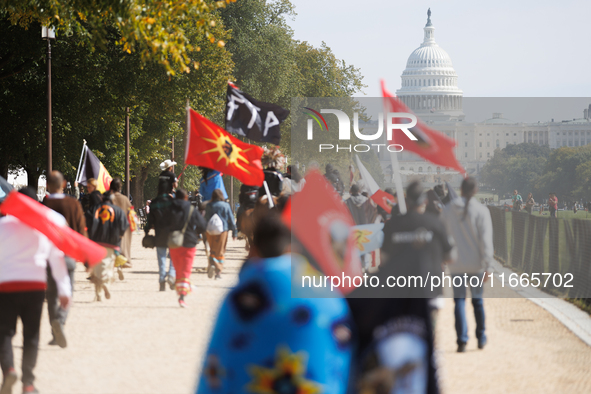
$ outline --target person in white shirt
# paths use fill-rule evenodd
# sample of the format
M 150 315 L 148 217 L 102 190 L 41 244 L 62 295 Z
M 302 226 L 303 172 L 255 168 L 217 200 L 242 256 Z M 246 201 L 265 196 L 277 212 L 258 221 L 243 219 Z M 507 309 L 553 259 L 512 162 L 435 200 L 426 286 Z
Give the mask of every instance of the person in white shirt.
M 40 324 L 46 286 L 47 274 L 46 266 L 48 261 L 57 286 L 57 290 L 61 306 L 66 309 L 69 305 L 71 296 L 71 284 L 63 252 L 58 249 L 41 233 L 29 227 L 13 216 L 0 217 L 0 366 L 4 376 L 0 393 L 12 393 L 11 389 L 18 379 L 14 366 L 13 354 L 11 341 L 16 332 L 16 324 L 19 316 L 23 325 L 23 347 L 22 370 L 23 393 L 36 393 L 33 370 L 37 360 Z M 21 193 L 36 199 L 34 191 L 28 188 Z

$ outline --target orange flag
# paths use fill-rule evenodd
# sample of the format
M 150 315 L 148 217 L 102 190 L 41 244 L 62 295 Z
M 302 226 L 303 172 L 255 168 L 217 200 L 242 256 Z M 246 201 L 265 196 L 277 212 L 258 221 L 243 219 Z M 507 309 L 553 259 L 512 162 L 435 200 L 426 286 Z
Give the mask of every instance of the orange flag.
M 217 170 L 227 175 L 235 177 L 243 183 L 252 186 L 262 186 L 264 179 L 261 158 L 263 151 L 261 147 L 243 142 L 233 137 L 226 131 L 190 108 L 190 125 L 185 158 L 185 163 Z

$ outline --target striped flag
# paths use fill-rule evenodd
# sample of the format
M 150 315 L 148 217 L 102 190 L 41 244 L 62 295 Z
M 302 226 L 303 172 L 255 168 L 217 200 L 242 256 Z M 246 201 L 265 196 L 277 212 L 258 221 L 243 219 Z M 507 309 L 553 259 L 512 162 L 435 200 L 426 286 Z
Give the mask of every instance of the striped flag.
M 97 180 L 97 190 L 102 193 L 110 189 L 110 185 L 112 178 L 102 163 L 86 145 L 84 145 L 84 159 L 81 166 L 78 182 L 86 187 L 88 179 L 93 178 Z

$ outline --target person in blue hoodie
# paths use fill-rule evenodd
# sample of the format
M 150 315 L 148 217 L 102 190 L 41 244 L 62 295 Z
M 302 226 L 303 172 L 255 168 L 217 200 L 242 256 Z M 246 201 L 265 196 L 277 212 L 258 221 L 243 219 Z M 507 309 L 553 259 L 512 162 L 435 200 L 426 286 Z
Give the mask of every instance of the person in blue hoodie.
M 228 198 L 227 192 L 226 192 L 221 173 L 215 170 L 209 169 L 201 166 L 202 176 L 200 181 L 200 185 L 199 192 L 202 196 L 203 201 L 208 201 L 212 199 L 212 195 L 214 190 L 218 189 L 222 192 L 224 200 Z
M 325 298 L 292 298 L 292 265 L 296 270 L 295 283 L 302 282 L 298 273 L 305 272 L 308 263 L 295 255 L 289 254 L 290 232 L 286 228 L 273 234 L 273 241 L 262 242 L 256 250 L 257 257 L 250 260 L 239 275 L 239 282 L 224 300 L 215 325 L 198 383 L 197 393 L 327 393 L 346 394 L 349 383 L 349 373 L 354 346 L 352 324 L 347 303 L 342 297 Z M 265 218 L 266 222 L 259 225 L 259 237 L 282 224 L 275 218 Z M 322 297 L 326 289 L 313 289 Z

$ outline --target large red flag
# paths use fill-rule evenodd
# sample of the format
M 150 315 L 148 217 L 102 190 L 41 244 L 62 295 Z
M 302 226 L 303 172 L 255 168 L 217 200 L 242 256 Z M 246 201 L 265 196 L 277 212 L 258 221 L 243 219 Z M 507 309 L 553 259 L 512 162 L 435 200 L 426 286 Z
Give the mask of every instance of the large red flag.
M 59 249 L 66 255 L 78 261 L 87 262 L 89 266 L 94 266 L 106 256 L 106 249 L 94 242 L 88 239 L 70 228 L 63 217 L 55 211 L 16 191 L 12 191 L 0 206 L 0 210 L 3 214 L 12 215 L 28 226 L 35 229 L 43 234 Z
M 392 139 L 391 143 L 402 145 L 405 150 L 415 153 L 425 159 L 437 165 L 443 166 L 455 169 L 464 174 L 465 170 L 458 161 L 453 150 L 456 145 L 455 140 L 440 132 L 429 127 L 417 118 L 417 125 L 409 130 L 418 140 L 417 141 L 411 140 L 405 133 L 393 131 L 392 135 Z M 385 109 L 387 112 L 412 113 L 412 111 L 403 103 L 386 90 L 385 83 L 382 79 L 381 83 Z
M 261 162 L 261 157 L 264 149 L 255 145 L 248 144 L 233 137 L 226 131 L 190 108 L 190 127 L 185 158 L 185 163 L 217 170 L 227 175 L 234 176 L 246 185 L 261 186 L 264 180 L 264 175 Z
M 355 224 L 350 213 L 334 189 L 318 171 L 313 171 L 306 176 L 306 185 L 301 192 L 292 196 L 290 205 L 291 227 L 292 233 L 305 250 L 304 254 L 310 255 L 324 275 L 341 277 L 343 273 L 351 277 L 362 275 L 361 265 L 354 235 L 352 229 Z M 345 295 L 355 288 L 349 284 L 341 284 L 340 289 Z M 283 214 L 284 223 L 288 221 L 288 214 Z

